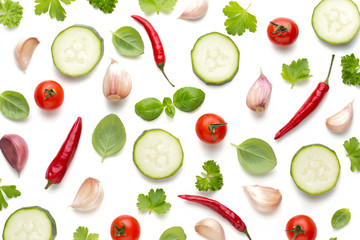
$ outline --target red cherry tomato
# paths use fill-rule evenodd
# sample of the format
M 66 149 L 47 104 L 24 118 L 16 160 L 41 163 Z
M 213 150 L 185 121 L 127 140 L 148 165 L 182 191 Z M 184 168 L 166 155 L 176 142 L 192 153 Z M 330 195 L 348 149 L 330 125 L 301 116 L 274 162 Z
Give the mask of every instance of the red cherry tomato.
M 295 42 L 298 37 L 299 31 L 299 29 L 296 23 L 292 20 L 288 18 L 277 18 L 270 22 L 267 29 L 267 34 L 269 39 L 273 44 L 278 45 L 284 46 L 289 45 Z
M 54 110 L 58 108 L 62 105 L 64 98 L 64 94 L 63 89 L 60 84 L 56 82 L 51 80 L 47 80 L 40 83 L 36 88 L 34 94 L 34 98 L 37 105 L 42 109 L 48 111 Z
M 305 215 L 299 215 L 295 216 L 289 220 L 286 226 L 286 233 L 289 240 L 315 240 L 317 235 L 317 228 L 314 221 L 309 217 Z
M 114 240 L 138 240 L 140 236 L 140 226 L 138 221 L 133 217 L 129 215 L 121 215 L 113 220 L 110 231 L 111 237 Z
M 214 144 L 219 142 L 223 140 L 226 135 L 227 131 L 227 128 L 226 123 L 223 118 L 215 114 L 212 114 L 208 113 L 210 114 L 205 114 L 200 117 L 197 121 L 196 126 L 196 133 L 200 140 L 206 143 L 210 144 Z

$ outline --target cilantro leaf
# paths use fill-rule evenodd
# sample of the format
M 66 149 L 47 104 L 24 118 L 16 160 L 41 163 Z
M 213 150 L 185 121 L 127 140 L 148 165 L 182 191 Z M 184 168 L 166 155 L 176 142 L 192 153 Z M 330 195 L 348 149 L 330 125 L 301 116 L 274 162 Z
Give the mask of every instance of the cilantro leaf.
M 0 24 L 2 24 L 7 27 L 12 28 L 19 25 L 22 18 L 23 12 L 23 7 L 18 3 L 20 2 L 14 2 L 10 0 L 4 0 L 4 2 L 0 0 Z
M 308 61 L 306 58 L 302 58 L 304 59 L 299 59 L 296 61 L 292 61 L 290 65 L 283 64 L 282 67 L 282 71 L 281 75 L 283 79 L 293 84 L 291 87 L 292 89 L 296 81 L 309 78 L 313 76 L 311 74 L 310 76 L 310 71 Z
M 64 8 L 62 6 L 59 0 L 35 0 L 35 4 L 36 2 L 37 4 L 35 7 L 35 13 L 36 15 L 40 15 L 44 13 L 49 12 L 49 14 L 52 19 L 55 17 L 57 21 L 64 21 L 64 20 L 66 16 L 66 12 Z M 71 4 L 72 1 L 76 1 L 74 0 L 62 0 L 60 1 L 67 5 Z
M 8 199 L 15 198 L 21 195 L 21 192 L 17 190 L 15 185 L 7 185 L 3 186 L 0 186 L 0 212 L 3 208 L 7 208 L 8 207 L 8 203 L 7 203 L 5 198 L 2 192 L 4 192 L 7 198 Z M 1 180 L 0 178 L 0 182 L 1 184 Z
M 166 202 L 166 197 L 165 193 L 163 189 L 156 189 L 156 191 L 155 192 L 152 188 L 147 195 L 141 194 L 138 195 L 138 201 L 137 205 L 138 209 L 143 211 L 146 210 L 150 210 L 149 215 L 153 211 L 154 211 L 158 214 L 163 214 L 167 212 L 170 208 L 171 204 Z
M 73 240 L 98 240 L 99 238 L 99 234 L 91 233 L 93 234 L 88 234 L 88 229 L 87 227 L 83 227 L 79 226 L 76 231 L 76 232 L 73 233 Z
M 118 0 L 88 0 L 91 5 L 95 8 L 98 8 L 105 13 L 112 13 L 116 7 L 116 5 L 118 2 Z
M 343 83 L 349 85 L 360 85 L 360 77 L 359 68 L 360 70 L 359 60 L 360 59 L 356 58 L 354 54 L 350 54 L 352 55 L 348 55 L 341 57 L 342 75 Z
M 354 137 L 353 137 L 346 141 L 345 141 L 343 145 L 348 154 L 347 155 L 350 159 L 351 163 L 351 167 L 350 168 L 353 173 L 356 170 L 360 171 L 360 144 L 358 140 Z
M 232 1 L 228 3 L 230 4 L 224 7 L 223 11 L 224 15 L 228 17 L 228 18 L 225 22 L 226 29 L 228 34 L 233 35 L 237 35 L 241 36 L 246 30 L 247 29 L 251 32 L 255 32 L 257 28 L 257 21 L 256 17 L 248 12 L 248 10 L 251 4 L 249 5 L 247 9 L 243 9 L 237 2 L 233 1 Z
M 219 190 L 222 188 L 223 184 L 223 177 L 220 171 L 220 167 L 216 163 L 214 160 L 210 160 L 206 162 L 202 166 L 206 173 L 201 173 L 203 177 L 199 176 L 196 176 L 197 181 L 196 182 L 196 188 L 200 191 L 214 191 Z
M 142 11 L 147 12 L 147 13 L 155 11 L 156 11 L 158 15 L 160 11 L 172 11 L 177 2 L 177 0 L 139 0 L 139 4 Z

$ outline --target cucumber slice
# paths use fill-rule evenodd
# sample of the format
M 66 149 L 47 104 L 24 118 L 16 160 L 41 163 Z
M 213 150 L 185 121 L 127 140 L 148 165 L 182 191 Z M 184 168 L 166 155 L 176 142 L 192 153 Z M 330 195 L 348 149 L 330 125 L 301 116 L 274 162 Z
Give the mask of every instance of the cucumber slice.
M 73 25 L 59 33 L 53 42 L 51 49 L 53 62 L 56 67 L 62 74 L 74 77 L 88 74 L 97 64 L 103 56 L 104 46 L 103 40 L 96 30 L 90 26 L 82 25 Z
M 228 37 L 220 33 L 216 32 L 212 32 L 202 36 L 196 42 L 191 52 L 192 66 L 194 73 L 204 82 L 209 85 L 221 85 L 226 83 L 232 80 L 236 74 L 238 70 L 239 64 L 239 58 L 240 54 L 238 49 L 234 42 Z
M 174 136 L 166 131 L 161 129 L 154 129 L 150 130 L 147 130 L 142 133 L 136 141 L 134 145 L 133 155 L 133 159 L 135 164 L 140 171 L 140 172 L 149 177 L 155 179 L 161 179 L 169 177 L 175 174 L 182 165 L 183 161 L 183 150 L 179 139 Z
M 3 240 L 54 240 L 57 233 L 55 220 L 47 210 L 37 206 L 29 207 L 19 209 L 10 215 L 5 224 L 3 232 Z
M 316 195 L 321 194 L 330 190 L 336 185 L 339 176 L 340 170 L 340 164 L 336 154 L 334 151 L 323 145 L 319 144 L 314 144 L 312 145 L 304 146 L 296 153 L 292 160 L 291 167 L 291 175 L 295 183 L 299 189 L 311 195 Z
M 346 43 L 353 39 L 357 33 L 360 27 L 360 14 L 357 5 L 353 1 L 349 0 L 323 0 L 315 7 L 313 12 L 312 19 L 312 25 L 315 32 L 319 38 L 331 44 L 341 44 Z

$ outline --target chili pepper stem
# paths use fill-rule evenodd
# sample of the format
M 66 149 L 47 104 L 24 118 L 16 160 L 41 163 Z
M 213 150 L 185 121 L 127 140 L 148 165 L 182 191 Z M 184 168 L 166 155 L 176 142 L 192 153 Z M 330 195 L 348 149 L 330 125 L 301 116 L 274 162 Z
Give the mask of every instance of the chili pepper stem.
M 158 63 L 157 65 L 159 69 L 160 69 L 164 76 L 171 85 L 173 87 L 174 87 L 176 86 L 172 83 L 170 81 L 166 75 L 164 69 L 165 62 L 161 62 L 163 63 Z
M 249 240 L 251 240 L 251 238 L 247 230 L 247 228 L 245 228 L 242 232 L 247 236 Z
M 47 189 L 53 184 L 55 183 L 52 183 L 54 182 L 48 181 L 47 186 L 46 184 L 45 189 Z
M 324 82 L 322 82 L 328 85 L 328 83 L 331 71 L 334 59 L 335 55 L 333 53 L 330 66 L 327 77 L 326 78 Z

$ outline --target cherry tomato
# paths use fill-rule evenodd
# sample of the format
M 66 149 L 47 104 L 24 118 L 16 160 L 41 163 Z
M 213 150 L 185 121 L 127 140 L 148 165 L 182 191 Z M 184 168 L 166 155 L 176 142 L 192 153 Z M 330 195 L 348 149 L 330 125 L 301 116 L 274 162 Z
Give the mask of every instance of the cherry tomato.
M 270 22 L 267 29 L 267 34 L 269 39 L 273 44 L 278 45 L 284 46 L 289 45 L 295 42 L 298 37 L 299 31 L 299 29 L 296 23 L 292 20 L 288 18 L 277 18 Z
M 305 215 L 298 215 L 296 216 L 295 216 L 289 220 L 286 226 L 286 232 L 288 239 L 295 240 L 315 240 L 317 235 L 317 229 L 314 221 L 309 217 Z
M 56 82 L 51 80 L 47 80 L 40 83 L 36 88 L 34 94 L 35 101 L 38 106 L 42 109 L 48 111 L 54 110 L 58 108 L 62 105 L 64 98 L 64 94 L 63 89 L 60 84 Z
M 129 215 L 121 215 L 113 220 L 110 231 L 111 237 L 114 240 L 138 240 L 140 236 L 140 226 L 138 221 L 133 217 Z
M 206 143 L 210 144 L 214 144 L 219 142 L 223 140 L 226 135 L 227 131 L 227 127 L 226 124 L 227 124 L 224 120 L 224 119 L 217 115 L 215 114 L 209 113 L 203 115 L 197 120 L 196 127 L 196 133 L 200 140 Z

